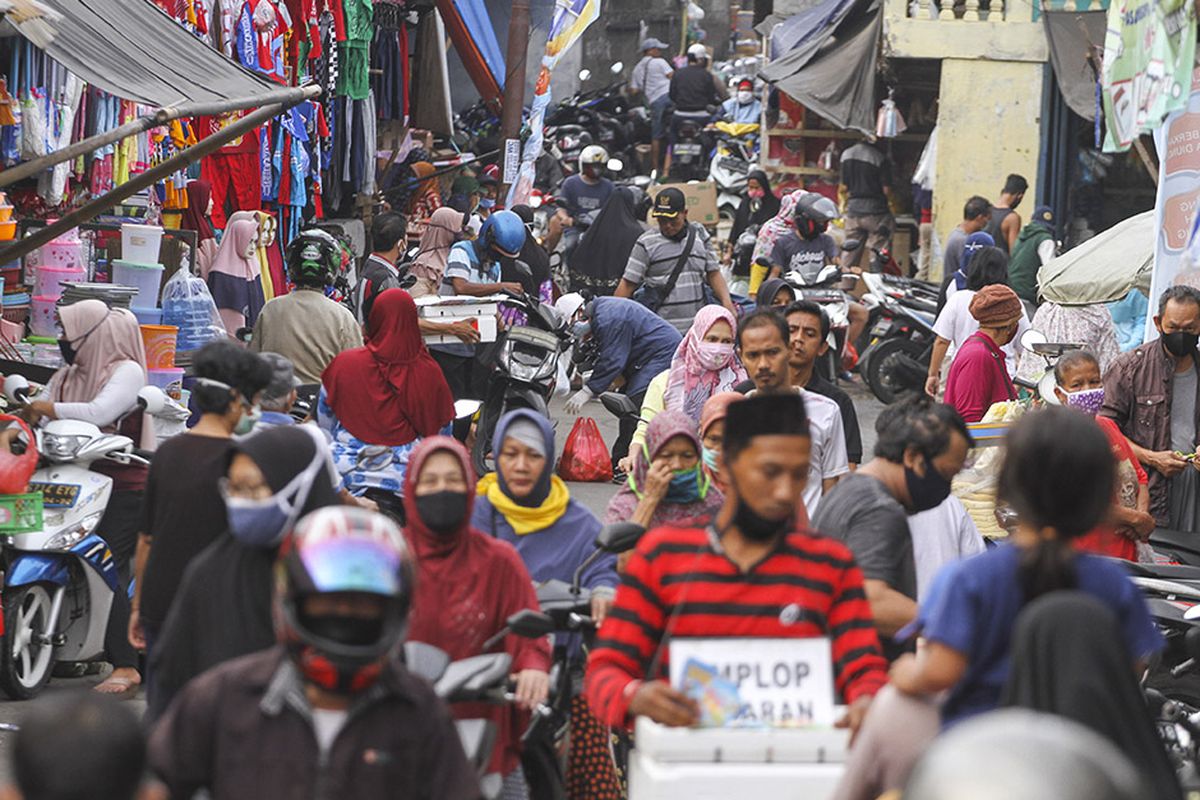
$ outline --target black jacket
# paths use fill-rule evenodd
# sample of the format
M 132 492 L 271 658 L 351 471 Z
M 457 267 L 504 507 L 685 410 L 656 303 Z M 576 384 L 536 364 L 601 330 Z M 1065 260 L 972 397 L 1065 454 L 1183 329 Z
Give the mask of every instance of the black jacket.
M 705 110 L 708 106 L 719 105 L 720 99 L 717 93 L 712 75 L 703 67 L 691 65 L 675 71 L 671 79 L 669 93 L 671 99 L 677 109 L 684 112 Z

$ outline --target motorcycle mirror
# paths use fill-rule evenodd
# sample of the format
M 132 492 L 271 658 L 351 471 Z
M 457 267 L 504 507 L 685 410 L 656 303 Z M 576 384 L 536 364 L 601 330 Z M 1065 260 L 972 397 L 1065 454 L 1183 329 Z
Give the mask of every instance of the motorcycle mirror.
M 628 522 L 621 522 L 608 525 L 602 528 L 595 541 L 595 545 L 601 550 L 611 553 L 620 553 L 632 549 L 637 543 L 646 530 L 643 526 Z
M 474 416 L 482 405 L 482 401 L 469 399 L 461 399 L 454 402 L 454 417 L 457 419 L 462 419 Z
M 159 387 L 153 386 L 145 386 L 137 393 L 137 404 L 142 407 L 145 412 L 153 416 L 160 414 L 167 405 L 168 399 L 164 392 Z
M 403 661 L 410 672 L 424 678 L 432 684 L 442 677 L 450 663 L 450 658 L 446 652 L 429 644 L 413 641 L 407 641 L 403 646 Z
M 600 399 L 605 408 L 611 413 L 618 417 L 637 417 L 640 412 L 639 407 L 626 395 L 621 392 L 601 392 Z
M 540 208 L 543 203 L 543 197 L 539 194 L 535 194 L 530 196 L 529 200 L 529 204 L 531 208 L 536 209 Z
M 555 624 L 549 616 L 540 612 L 529 609 L 525 609 L 514 614 L 507 618 L 506 625 L 513 633 L 524 638 L 536 639 L 554 632 Z
M 1045 334 L 1035 329 L 1029 328 L 1020 338 L 1020 344 L 1023 349 L 1033 351 L 1035 345 L 1045 344 L 1048 340 Z
M 858 250 L 862 245 L 861 241 L 854 239 L 845 239 L 841 246 L 841 250 L 845 252 L 852 252 Z
M 30 385 L 28 379 L 21 375 L 17 374 L 11 374 L 4 379 L 4 391 L 6 396 L 11 402 L 21 405 L 25 404 L 28 400 L 28 396 L 30 392 Z
M 613 75 L 620 75 L 624 68 L 624 65 L 622 61 L 617 61 L 611 65 L 610 70 Z
M 245 344 L 249 344 L 251 342 L 253 330 L 251 327 L 243 327 L 236 330 L 235 338 L 239 341 Z
M 610 172 L 619 173 L 624 169 L 624 162 L 617 158 L 610 158 L 606 164 L 607 168 Z
M 578 77 L 580 81 L 587 81 L 591 77 L 591 73 L 589 69 L 584 68 L 578 73 Z
M 400 278 L 400 288 L 407 290 L 416 284 L 417 280 L 417 276 L 411 274 L 407 274 Z

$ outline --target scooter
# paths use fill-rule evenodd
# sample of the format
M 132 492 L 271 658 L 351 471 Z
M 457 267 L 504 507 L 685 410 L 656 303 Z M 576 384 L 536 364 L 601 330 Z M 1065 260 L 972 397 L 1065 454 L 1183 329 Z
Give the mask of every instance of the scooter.
M 715 184 L 718 194 L 718 208 L 720 216 L 732 221 L 742 200 L 748 178 L 748 174 L 755 164 L 759 124 L 743 124 L 720 121 L 711 126 L 717 138 L 717 143 L 710 162 L 708 180 Z
M 670 165 L 667 177 L 672 181 L 704 180 L 708 172 L 708 160 L 707 155 L 710 149 L 705 140 L 704 129 L 712 115 L 709 111 L 684 112 L 675 110 L 672 117 L 678 119 L 679 123 L 674 141 L 670 148 Z
M 5 640 L 0 652 L 0 687 L 9 698 L 22 700 L 37 697 L 49 680 L 57 662 L 77 663 L 96 660 L 104 654 L 104 637 L 115 593 L 121 591 L 117 568 L 108 544 L 95 533 L 112 493 L 112 478 L 90 470 L 90 465 L 104 458 L 121 464 L 149 464 L 146 458 L 134 452 L 134 441 L 124 436 L 102 433 L 97 426 L 83 421 L 58 419 L 35 432 L 36 445 L 44 463 L 31 477 L 30 490 L 42 494 L 45 509 L 41 529 L 7 536 L 0 558 L 4 563 L 3 612 Z M 27 380 L 14 374 L 5 380 L 5 393 L 12 404 L 25 405 L 31 393 Z M 167 398 L 156 387 L 146 387 L 139 393 L 138 410 L 154 414 Z

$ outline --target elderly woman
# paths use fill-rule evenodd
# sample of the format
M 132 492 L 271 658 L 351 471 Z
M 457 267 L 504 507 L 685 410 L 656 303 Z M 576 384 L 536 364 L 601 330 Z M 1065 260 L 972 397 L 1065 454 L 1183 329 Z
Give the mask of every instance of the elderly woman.
M 697 520 L 704 522 L 720 508 L 724 497 L 702 468 L 701 445 L 696 432 L 696 423 L 680 411 L 666 410 L 657 415 L 647 428 L 646 443 L 634 455 L 634 463 L 625 485 L 609 503 L 604 519 L 605 524 L 628 521 L 648 528 Z

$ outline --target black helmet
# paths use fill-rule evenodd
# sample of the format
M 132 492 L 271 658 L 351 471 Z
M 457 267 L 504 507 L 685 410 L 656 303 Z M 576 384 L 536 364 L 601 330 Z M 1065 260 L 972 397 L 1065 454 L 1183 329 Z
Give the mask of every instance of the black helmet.
M 281 546 L 276 569 L 276 634 L 307 681 L 326 690 L 349 695 L 370 687 L 381 674 L 388 656 L 406 635 L 416 570 L 399 527 L 387 516 L 357 508 L 334 506 L 316 510 L 302 519 Z M 340 627 L 322 623 L 305 613 L 305 598 L 323 594 L 365 594 L 382 598 L 384 612 L 379 620 L 354 620 L 365 624 Z
M 804 238 L 814 238 L 825 231 L 829 223 L 839 217 L 838 209 L 832 200 L 816 192 L 805 192 L 796 204 L 793 214 L 797 232 Z
M 288 246 L 286 253 L 286 263 L 290 279 L 297 285 L 323 287 L 332 285 L 342 265 L 343 251 L 336 238 L 326 231 L 318 228 L 309 228 L 298 235 Z

